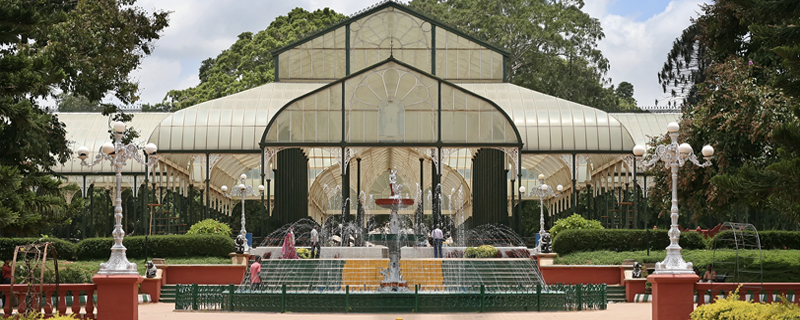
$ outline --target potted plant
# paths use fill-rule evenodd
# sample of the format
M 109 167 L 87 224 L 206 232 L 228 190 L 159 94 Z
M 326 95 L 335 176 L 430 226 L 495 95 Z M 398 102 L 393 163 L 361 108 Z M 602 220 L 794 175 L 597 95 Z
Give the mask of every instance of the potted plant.
M 645 283 L 645 294 L 651 294 L 652 284 L 648 281 L 646 282 Z

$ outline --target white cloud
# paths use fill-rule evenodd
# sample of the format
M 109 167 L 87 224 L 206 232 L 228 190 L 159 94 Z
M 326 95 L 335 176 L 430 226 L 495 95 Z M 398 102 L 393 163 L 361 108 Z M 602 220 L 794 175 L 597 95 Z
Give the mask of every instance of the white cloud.
M 667 54 L 672 47 L 672 41 L 678 37 L 685 28 L 689 26 L 691 17 L 696 17 L 702 0 L 675 0 L 666 5 L 663 11 L 650 17 L 643 21 L 637 21 L 630 17 L 622 16 L 611 13 L 605 13 L 604 5 L 608 5 L 609 1 L 600 1 L 602 5 L 586 8 L 588 13 L 595 17 L 599 17 L 606 36 L 598 45 L 605 57 L 609 59 L 611 66 L 608 76 L 612 78 L 614 85 L 626 80 L 634 85 L 635 96 L 640 106 L 653 106 L 655 99 L 664 97 L 657 79 L 657 75 L 666 59 Z

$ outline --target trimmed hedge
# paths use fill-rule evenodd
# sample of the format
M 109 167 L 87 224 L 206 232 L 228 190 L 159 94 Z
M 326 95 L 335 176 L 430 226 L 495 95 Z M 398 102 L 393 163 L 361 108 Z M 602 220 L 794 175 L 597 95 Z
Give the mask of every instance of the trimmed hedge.
M 234 251 L 234 241 L 229 237 L 218 235 L 159 235 L 148 237 L 148 256 L 153 257 L 167 258 L 205 256 L 227 257 L 229 253 Z M 82 241 L 78 244 L 76 253 L 78 260 L 108 259 L 110 255 L 110 249 L 113 244 L 113 238 L 90 238 Z M 126 254 L 128 258 L 145 259 L 145 236 L 124 237 L 123 244 L 127 249 Z
M 789 249 L 800 250 L 800 232 L 790 231 L 759 231 L 758 233 L 761 244 L 761 249 L 767 250 L 774 249 Z M 735 249 L 735 245 L 733 239 L 733 231 L 722 231 L 709 241 L 708 249 L 723 248 L 728 248 Z
M 0 258 L 5 258 L 12 259 L 14 251 L 16 246 L 40 242 L 50 242 L 54 244 L 56 249 L 58 260 L 74 260 L 76 255 L 76 245 L 67 241 L 55 238 L 50 238 L 39 241 L 39 238 L 0 238 Z
M 553 251 L 559 254 L 566 254 L 574 252 L 581 252 L 605 250 L 618 252 L 625 251 L 647 250 L 646 230 L 612 229 L 604 229 L 602 230 L 564 230 L 553 240 Z M 679 244 L 684 249 L 706 249 L 706 244 L 702 235 L 696 232 L 682 232 Z M 650 230 L 650 250 L 664 250 L 669 244 L 668 230 Z

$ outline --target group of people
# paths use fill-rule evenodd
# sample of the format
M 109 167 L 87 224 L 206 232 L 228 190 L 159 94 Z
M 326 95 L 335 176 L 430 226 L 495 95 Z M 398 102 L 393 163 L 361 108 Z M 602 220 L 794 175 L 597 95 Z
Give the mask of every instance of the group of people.
M 290 227 L 286 235 L 285 235 L 281 251 L 281 255 L 282 259 L 299 259 L 295 247 L 295 237 L 293 232 L 294 228 Z M 320 245 L 318 226 L 314 226 L 310 233 L 311 251 L 310 258 L 314 259 L 319 258 L 321 246 Z

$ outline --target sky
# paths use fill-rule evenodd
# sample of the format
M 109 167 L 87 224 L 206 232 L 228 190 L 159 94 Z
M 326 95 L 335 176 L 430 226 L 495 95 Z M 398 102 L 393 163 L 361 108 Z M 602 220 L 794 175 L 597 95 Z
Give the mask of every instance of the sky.
M 380 0 L 298 0 L 288 1 L 266 0 L 184 0 L 180 1 L 138 0 L 137 5 L 151 11 L 157 9 L 171 11 L 170 24 L 163 32 L 152 55 L 145 58 L 140 68 L 130 75 L 140 84 L 141 103 L 156 103 L 161 101 L 169 90 L 186 88 L 199 85 L 198 72 L 201 62 L 210 57 L 214 57 L 234 43 L 240 33 L 248 31 L 255 33 L 266 28 L 277 16 L 287 14 L 294 6 L 312 10 L 329 7 L 338 12 L 349 15 L 374 4 Z M 665 97 L 657 81 L 657 74 L 663 64 L 675 38 L 690 24 L 690 18 L 699 16 L 701 0 L 585 0 L 584 12 L 600 20 L 605 36 L 597 45 L 611 65 L 607 76 L 615 86 L 624 81 L 633 83 L 638 106 L 652 106 L 655 100 Z

